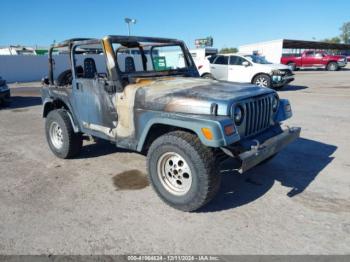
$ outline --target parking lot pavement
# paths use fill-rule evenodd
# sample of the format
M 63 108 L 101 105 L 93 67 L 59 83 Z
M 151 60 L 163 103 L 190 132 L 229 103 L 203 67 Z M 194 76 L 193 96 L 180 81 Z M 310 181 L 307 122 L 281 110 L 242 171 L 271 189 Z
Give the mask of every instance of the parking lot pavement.
M 295 116 L 287 124 L 302 126 L 302 137 L 267 164 L 256 167 L 243 176 L 229 171 L 228 165 L 222 167 L 223 185 L 218 197 L 206 208 L 196 213 L 183 213 L 164 205 L 146 182 L 145 157 L 135 153 L 119 150 L 107 143 L 86 142 L 81 156 L 72 160 L 60 160 L 50 152 L 46 143 L 37 84 L 12 85 L 13 102 L 10 108 L 0 109 L 0 254 L 157 254 L 161 253 L 186 254 L 345 254 L 350 252 L 350 136 L 350 71 L 329 72 L 319 71 L 296 72 L 296 81 L 279 92 L 280 97 L 290 99 Z

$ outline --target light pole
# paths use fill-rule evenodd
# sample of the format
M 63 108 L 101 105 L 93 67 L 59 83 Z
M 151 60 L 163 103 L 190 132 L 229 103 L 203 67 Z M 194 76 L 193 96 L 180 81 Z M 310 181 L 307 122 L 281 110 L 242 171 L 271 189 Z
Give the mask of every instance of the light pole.
M 136 24 L 136 19 L 126 18 L 123 20 L 127 23 L 128 29 L 128 34 L 130 37 L 130 24 Z

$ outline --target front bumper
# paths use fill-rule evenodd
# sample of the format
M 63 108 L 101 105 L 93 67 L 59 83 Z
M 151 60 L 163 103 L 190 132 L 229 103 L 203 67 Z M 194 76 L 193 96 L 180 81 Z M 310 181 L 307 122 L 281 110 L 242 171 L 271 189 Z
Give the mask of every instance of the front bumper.
M 222 150 L 229 156 L 232 157 L 237 161 L 235 169 L 240 173 L 243 173 L 257 165 L 266 159 L 274 155 L 280 151 L 286 146 L 291 143 L 295 140 L 300 136 L 301 128 L 299 127 L 285 127 L 280 129 L 276 135 L 267 134 L 266 140 L 263 133 L 262 139 L 255 139 L 251 141 L 246 141 L 251 144 L 250 148 L 238 154 L 232 151 L 227 148 Z M 260 143 L 259 140 L 264 142 Z
M 339 67 L 345 67 L 347 65 L 347 61 L 339 61 L 337 62 Z
M 250 150 L 242 153 L 239 156 L 242 164 L 240 169 L 238 170 L 241 174 L 246 171 L 255 166 L 264 160 L 277 153 L 300 136 L 301 128 L 299 127 L 288 127 L 283 130 L 283 132 L 271 138 L 266 140 L 265 142 L 260 145 L 252 146 Z
M 272 83 L 273 87 L 276 87 L 283 86 L 293 81 L 294 80 L 294 76 L 293 75 L 285 76 L 281 76 L 273 75 L 272 78 Z

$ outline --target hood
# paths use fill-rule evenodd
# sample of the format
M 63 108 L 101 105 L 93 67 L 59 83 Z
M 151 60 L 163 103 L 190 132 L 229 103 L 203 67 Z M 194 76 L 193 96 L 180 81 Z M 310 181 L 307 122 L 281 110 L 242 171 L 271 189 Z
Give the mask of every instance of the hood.
M 273 69 L 277 69 L 275 70 L 280 69 L 290 69 L 290 67 L 286 65 L 280 64 L 270 64 L 269 66 Z
M 280 64 L 262 64 L 254 63 L 254 67 L 258 68 L 256 70 L 264 72 L 269 74 L 274 70 L 290 70 L 290 67 L 286 65 Z
M 250 84 L 240 84 L 228 82 L 220 82 L 215 80 L 199 78 L 176 77 L 168 78 L 155 79 L 151 81 L 148 80 L 146 85 L 139 88 L 135 95 L 135 108 L 139 109 L 171 112 L 201 114 L 210 114 L 211 108 L 213 103 L 218 104 L 218 115 L 228 115 L 231 107 L 234 102 L 257 96 L 274 92 L 273 90 L 266 88 L 260 87 Z

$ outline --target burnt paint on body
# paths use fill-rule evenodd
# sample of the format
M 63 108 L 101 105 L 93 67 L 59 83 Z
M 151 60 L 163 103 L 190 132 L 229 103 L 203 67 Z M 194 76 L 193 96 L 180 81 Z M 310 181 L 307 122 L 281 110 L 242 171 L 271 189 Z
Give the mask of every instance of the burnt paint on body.
M 113 95 L 106 92 L 104 88 L 105 86 L 105 81 L 102 79 L 78 79 L 79 82 L 83 84 L 84 92 L 76 95 L 82 96 L 82 100 L 86 100 L 88 102 L 83 110 L 86 110 L 88 113 L 88 118 L 89 122 L 99 125 L 105 126 L 109 128 L 113 128 L 115 127 L 113 123 L 117 118 L 115 107 L 113 101 Z M 74 92 L 79 93 L 79 89 Z
M 153 118 L 167 118 L 171 124 L 171 119 L 178 113 L 182 113 L 201 116 L 210 114 L 211 103 L 218 103 L 218 115 L 227 116 L 229 112 L 230 105 L 236 101 L 273 92 L 272 90 L 255 86 L 248 84 L 237 84 L 207 79 L 184 77 L 159 77 L 150 79 L 137 79 L 134 84 L 130 84 L 125 87 L 123 91 L 112 94 L 107 93 L 104 87 L 104 82 L 100 79 L 76 79 L 77 83 L 82 83 L 84 92 L 81 90 L 73 90 L 70 88 L 54 88 L 55 97 L 62 97 L 63 101 L 69 100 L 69 102 L 75 110 L 71 110 L 71 112 L 78 112 L 79 116 L 74 115 L 74 118 L 79 120 L 80 130 L 88 134 L 115 141 L 118 146 L 135 150 L 137 147 L 143 131 L 149 121 Z M 103 127 L 103 129 L 97 130 L 93 124 Z M 93 125 L 83 126 L 84 121 Z M 75 88 L 74 82 L 72 87 Z
M 171 80 L 166 80 L 158 79 L 144 86 L 137 91 L 135 99 L 135 108 L 137 109 L 161 111 L 182 113 L 205 114 L 210 114 L 210 107 L 212 103 L 217 103 L 219 107 L 218 111 L 219 115 L 228 115 L 227 109 L 232 103 L 252 96 L 253 93 L 255 96 L 274 92 L 266 88 L 262 88 L 248 84 L 237 84 L 207 79 L 178 77 Z

